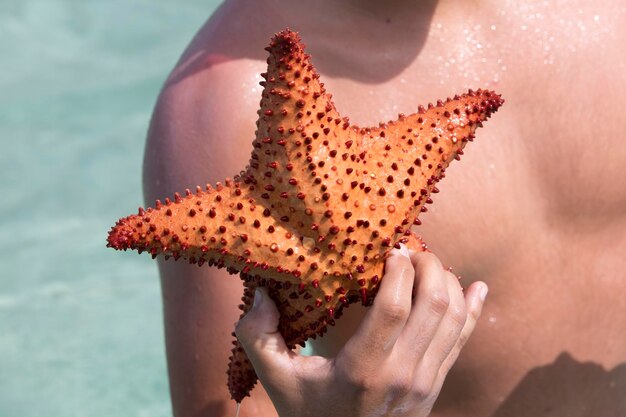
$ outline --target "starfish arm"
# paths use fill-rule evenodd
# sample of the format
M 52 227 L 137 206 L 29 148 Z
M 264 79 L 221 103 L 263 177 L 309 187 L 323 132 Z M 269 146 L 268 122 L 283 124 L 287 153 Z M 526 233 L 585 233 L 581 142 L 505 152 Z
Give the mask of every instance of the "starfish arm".
M 228 180 L 224 184 L 218 183 L 215 188 L 207 184 L 206 191 L 198 187 L 194 193 L 187 189 L 184 197 L 176 193 L 173 201 L 166 197 L 164 204 L 157 200 L 154 208 L 139 209 L 138 213 L 119 220 L 109 233 L 107 246 L 120 250 L 132 249 L 141 252 L 150 252 L 154 258 L 159 254 L 176 259 L 181 257 L 199 265 L 209 262 L 219 267 L 244 264 L 249 261 L 247 249 L 251 235 L 262 225 L 258 222 L 254 222 L 253 218 L 263 218 L 262 208 L 257 208 L 252 199 L 246 199 L 247 195 L 238 183 Z
M 326 148 L 330 141 L 336 141 L 335 135 L 330 132 L 339 124 L 343 125 L 348 119 L 341 119 L 334 106 L 331 95 L 327 93 L 323 83 L 319 82 L 319 75 L 311 63 L 309 55 L 304 53 L 304 46 L 301 42 L 298 34 L 289 30 L 285 30 L 276 34 L 266 49 L 269 53 L 267 72 L 261 75 L 264 79 L 260 84 L 264 87 L 258 113 L 257 127 L 250 164 L 246 174 L 251 181 L 258 180 L 278 165 L 285 166 L 289 163 L 293 170 L 309 164 L 303 153 L 315 153 Z M 287 183 L 282 187 L 278 187 L 280 191 L 290 191 Z M 294 157 L 298 152 L 300 156 Z
M 359 188 L 371 191 L 360 196 L 361 201 L 376 200 L 386 206 L 396 208 L 393 213 L 382 216 L 378 213 L 361 213 L 369 218 L 371 222 L 387 222 L 387 229 L 380 232 L 390 237 L 390 228 L 404 231 L 409 223 L 419 224 L 418 214 L 426 210 L 426 204 L 432 203 L 430 195 L 437 192 L 436 183 L 445 176 L 445 170 L 454 159 L 460 159 L 466 144 L 474 139 L 475 132 L 503 103 L 502 98 L 493 91 L 483 90 L 473 91 L 469 89 L 468 93 L 431 104 L 426 108 L 419 106 L 418 112 L 407 116 L 400 114 L 398 120 L 380 124 L 378 127 L 362 128 L 354 127 L 353 133 L 361 153 L 356 156 L 364 163 L 372 160 L 376 161 L 375 176 L 369 170 L 345 171 L 348 176 L 355 173 Z
M 251 392 L 258 379 L 256 372 L 240 342 L 236 337 L 234 331 L 231 335 L 235 338 L 232 343 L 234 345 L 232 349 L 227 372 L 228 378 L 228 388 L 231 395 L 232 399 L 239 403 Z M 252 280 L 244 281 L 244 293 L 242 297 L 243 304 L 238 307 L 242 310 L 241 318 L 252 308 L 254 295 L 257 285 Z

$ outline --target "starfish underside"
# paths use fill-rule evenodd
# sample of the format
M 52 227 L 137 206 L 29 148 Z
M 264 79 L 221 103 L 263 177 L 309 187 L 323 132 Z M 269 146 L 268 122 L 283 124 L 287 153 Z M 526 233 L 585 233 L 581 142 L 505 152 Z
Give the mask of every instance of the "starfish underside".
M 265 80 L 252 154 L 248 167 L 232 180 L 207 186 L 174 198 L 119 220 L 109 233 L 108 246 L 187 260 L 192 263 L 225 267 L 230 273 L 239 273 L 245 287 L 241 309 L 244 314 L 250 309 L 256 286 L 265 286 L 280 311 L 279 330 L 290 348 L 322 334 L 351 302 L 371 305 L 383 275 L 384 261 L 391 248 L 403 242 L 415 250 L 425 250 L 425 245 L 409 231 L 412 224 L 419 224 L 418 215 L 423 212 L 451 160 L 459 157 L 465 144 L 473 139 L 475 130 L 504 102 L 498 94 L 483 90 L 473 91 L 424 108 L 419 106 L 417 113 L 371 128 L 358 128 L 340 116 L 295 32 L 286 30 L 275 35 L 268 48 L 268 72 L 262 75 Z M 235 340 L 228 371 L 228 386 L 234 400 L 240 402 L 254 387 L 257 376 L 241 345 Z

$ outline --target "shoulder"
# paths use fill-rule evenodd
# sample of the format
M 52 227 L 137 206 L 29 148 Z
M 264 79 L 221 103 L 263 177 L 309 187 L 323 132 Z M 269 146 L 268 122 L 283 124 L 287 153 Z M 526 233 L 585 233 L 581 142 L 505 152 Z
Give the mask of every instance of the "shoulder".
M 266 68 L 263 46 L 270 37 L 255 31 L 236 31 L 243 23 L 223 6 L 199 31 L 170 74 L 163 87 L 155 106 L 148 133 L 144 162 L 144 191 L 146 199 L 149 203 L 184 189 L 215 182 L 238 173 L 244 168 L 250 154 L 261 91 L 259 84 L 260 74 Z M 251 44 L 261 44 L 252 52 Z

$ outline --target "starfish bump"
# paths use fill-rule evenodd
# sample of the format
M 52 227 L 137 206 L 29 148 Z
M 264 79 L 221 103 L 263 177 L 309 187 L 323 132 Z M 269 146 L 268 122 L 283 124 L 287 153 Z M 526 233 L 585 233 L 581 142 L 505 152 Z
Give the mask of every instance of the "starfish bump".
M 350 303 L 371 304 L 381 280 L 387 254 L 392 247 L 404 243 L 416 250 L 425 250 L 425 245 L 409 231 L 412 224 L 419 224 L 418 215 L 423 212 L 451 160 L 459 158 L 466 143 L 473 139 L 475 131 L 504 101 L 492 91 L 478 90 L 419 108 L 417 113 L 371 128 L 353 127 L 347 118 L 340 116 L 295 32 L 285 30 L 275 35 L 269 46 L 268 71 L 263 76 L 263 90 L 252 154 L 247 168 L 234 178 L 178 195 L 119 220 L 109 233 L 108 246 L 121 250 L 132 249 L 142 252 L 226 268 L 232 273 L 239 273 L 245 285 L 242 308 L 244 315 L 251 306 L 256 286 L 266 286 L 280 313 L 279 330 L 290 348 L 324 332 Z M 239 403 L 255 385 L 257 377 L 241 345 L 236 340 L 228 371 L 228 385 L 233 398 Z

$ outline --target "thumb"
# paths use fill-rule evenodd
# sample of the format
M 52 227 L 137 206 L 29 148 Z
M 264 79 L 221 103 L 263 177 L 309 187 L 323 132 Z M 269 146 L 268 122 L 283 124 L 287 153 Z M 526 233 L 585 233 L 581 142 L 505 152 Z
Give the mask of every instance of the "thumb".
M 287 347 L 282 335 L 278 331 L 279 313 L 275 304 L 264 287 L 257 287 L 252 308 L 248 312 L 236 325 L 235 333 L 261 380 L 271 379 L 274 375 L 278 376 L 284 372 L 289 365 L 293 352 Z

